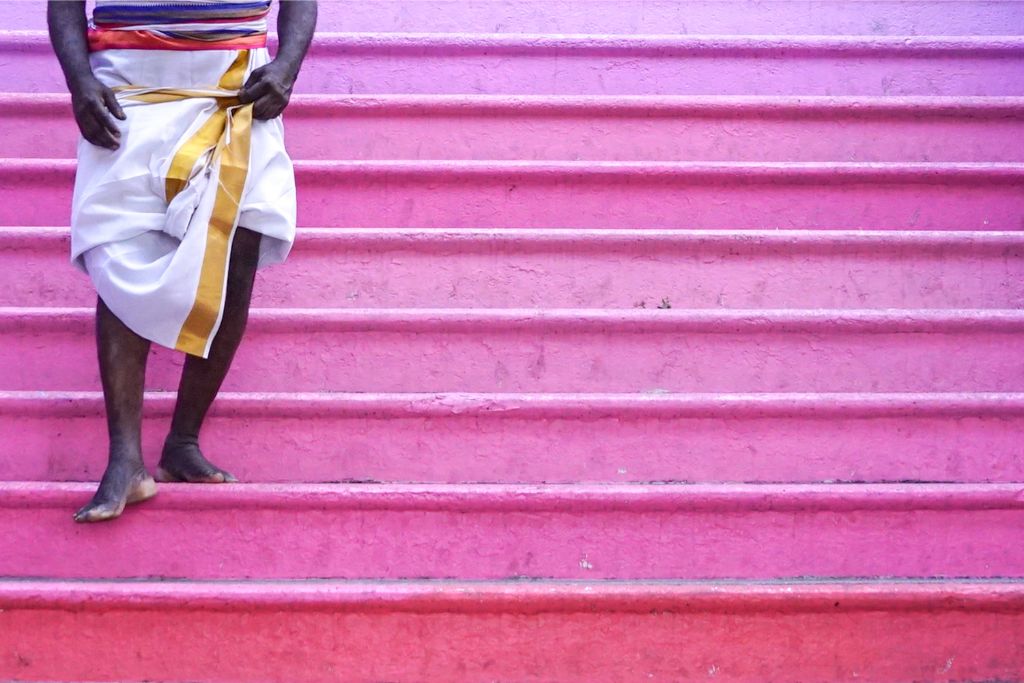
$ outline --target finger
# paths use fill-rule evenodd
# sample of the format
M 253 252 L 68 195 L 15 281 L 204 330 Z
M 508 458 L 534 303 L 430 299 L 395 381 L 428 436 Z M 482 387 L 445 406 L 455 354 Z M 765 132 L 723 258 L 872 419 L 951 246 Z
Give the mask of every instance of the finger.
M 239 96 L 239 103 L 246 104 L 255 102 L 268 93 L 270 86 L 268 82 L 264 81 L 259 81 L 251 85 L 247 84 L 243 89 Z
M 260 67 L 252 72 L 246 80 L 241 89 L 239 96 L 240 101 L 246 103 L 254 101 L 258 96 L 253 94 L 262 81 L 264 73 L 263 67 Z
M 267 95 L 256 101 L 253 106 L 253 117 L 259 120 L 268 120 L 276 117 L 282 112 L 286 103 L 281 101 L 277 96 Z
M 114 92 L 108 88 L 104 88 L 103 95 L 104 102 L 108 110 L 116 117 L 121 120 L 125 120 L 126 116 L 118 101 Z
M 92 100 L 90 103 L 89 112 L 100 125 L 116 138 L 120 138 L 121 132 L 115 120 L 107 108 L 105 103 L 98 100 Z
M 119 142 L 109 136 L 111 135 L 104 129 L 97 127 L 82 129 L 83 137 L 91 144 L 100 147 L 113 150 L 119 149 Z
M 89 134 L 85 136 L 91 143 L 103 147 L 110 149 L 117 149 L 120 145 L 120 138 L 106 126 L 106 119 L 94 115 L 90 121 L 87 116 L 86 126 Z
M 271 113 L 273 109 L 273 105 L 266 96 L 259 99 L 253 103 L 253 118 L 260 120 L 265 120 Z
M 265 66 L 256 68 L 252 71 L 244 83 L 243 88 L 251 87 L 252 86 L 262 79 L 265 72 Z

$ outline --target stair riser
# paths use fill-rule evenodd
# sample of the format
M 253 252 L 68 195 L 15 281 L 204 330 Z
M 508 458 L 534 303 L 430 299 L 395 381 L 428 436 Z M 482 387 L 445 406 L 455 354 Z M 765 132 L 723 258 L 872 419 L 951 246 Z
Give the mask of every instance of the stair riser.
M 1018 609 L 962 610 L 935 600 L 920 600 L 873 609 L 848 609 L 846 595 L 839 589 L 828 607 L 821 606 L 791 609 L 750 609 L 741 597 L 707 609 L 690 607 L 681 597 L 674 606 L 638 598 L 629 611 L 608 610 L 581 597 L 574 608 L 547 609 L 512 599 L 495 608 L 485 599 L 474 609 L 447 608 L 442 597 L 436 607 L 409 609 L 382 596 L 364 606 L 287 607 L 240 604 L 230 598 L 199 606 L 189 599 L 148 607 L 145 601 L 123 600 L 121 607 L 80 600 L 47 608 L 10 606 L 0 610 L 0 676 L 29 680 L 165 680 L 308 683 L 337 681 L 339 671 L 347 682 L 374 683 L 379 681 L 457 683 L 469 680 L 578 680 L 613 683 L 634 679 L 638 670 L 656 679 L 675 680 L 681 675 L 741 683 L 822 681 L 862 679 L 883 682 L 913 681 L 1015 680 L 1024 662 L 1011 634 L 1024 630 L 1024 618 Z M 203 634 L 204 647 L 195 648 L 196 634 Z M 62 656 L 53 656 L 56 643 Z
M 1024 161 L 1024 151 L 1015 141 L 1024 138 L 1024 119 L 962 114 L 886 116 L 869 111 L 818 110 L 781 112 L 753 107 L 741 112 L 655 114 L 613 105 L 545 112 L 511 102 L 506 108 L 489 107 L 487 111 L 452 111 L 451 107 L 425 105 L 417 108 L 326 106 L 294 101 L 286 118 L 288 148 L 294 159 L 496 159 L 500 160 L 569 159 L 664 161 L 693 159 L 731 161 Z M 63 99 L 45 112 L 26 113 L 14 104 L 0 111 L 0 136 L 8 141 L 5 156 L 32 158 L 74 158 L 77 132 Z
M 935 171 L 862 169 L 855 174 L 815 170 L 810 173 L 785 168 L 713 170 L 646 167 L 613 168 L 610 172 L 552 166 L 512 168 L 503 165 L 470 167 L 454 163 L 373 166 L 359 161 L 349 165 L 309 162 L 298 165 L 299 225 L 334 227 L 502 228 L 775 229 L 781 228 L 1019 230 L 1024 219 L 1024 175 L 998 167 L 992 172 L 941 167 Z M 0 165 L 0 225 L 68 225 L 74 167 L 72 162 L 14 162 Z
M 117 526 L 83 527 L 69 523 L 71 512 L 90 498 L 91 488 L 83 485 L 29 504 L 6 493 L 0 501 L 6 508 L 0 522 L 0 575 L 15 577 L 92 578 L 172 577 L 193 579 L 416 578 L 503 579 L 517 577 L 592 579 L 766 579 L 808 576 L 845 577 L 1024 577 L 1024 552 L 1018 542 L 1024 519 L 1024 506 L 1010 500 L 973 508 L 951 491 L 926 503 L 881 504 L 869 495 L 836 492 L 826 501 L 805 501 L 798 492 L 767 501 L 762 494 L 725 494 L 711 502 L 700 493 L 667 494 L 663 502 L 656 487 L 628 499 L 607 493 L 599 501 L 534 499 L 516 489 L 461 499 L 451 494 L 355 493 L 350 500 L 299 492 L 283 498 L 227 486 L 195 491 L 195 485 L 168 486 L 152 501 L 131 510 Z
M 628 322 L 589 325 L 583 331 L 571 318 L 559 323 L 497 324 L 486 319 L 452 318 L 452 323 L 390 322 L 368 315 L 336 323 L 288 317 L 254 319 L 224 387 L 227 391 L 442 392 L 632 392 L 657 390 L 675 392 L 802 392 L 1024 391 L 1024 328 L 1005 331 L 974 330 L 921 332 L 879 331 L 857 325 L 819 323 L 808 329 L 774 331 L 761 326 L 711 322 L 702 330 L 686 330 L 687 325 L 650 327 Z M 38 323 L 9 318 L 0 321 L 0 387 L 10 390 L 94 390 L 100 387 L 91 314 L 66 321 L 44 322 L 49 331 L 32 331 Z M 183 355 L 162 352 L 147 372 L 148 389 L 172 392 L 177 386 Z
M 377 307 L 616 308 L 657 308 L 664 298 L 679 308 L 1017 308 L 1024 306 L 1024 238 L 999 237 L 986 244 L 959 239 L 942 246 L 894 234 L 890 244 L 879 240 L 857 246 L 816 235 L 807 241 L 773 242 L 770 237 L 642 239 L 638 234 L 612 242 L 595 233 L 580 233 L 541 244 L 522 237 L 512 241 L 496 233 L 475 233 L 475 237 L 411 234 L 408 239 L 364 238 L 340 230 L 334 234 L 300 232 L 287 265 L 259 272 L 253 306 L 363 308 Z M 96 296 L 88 278 L 68 265 L 69 244 L 66 235 L 47 230 L 32 234 L 0 231 L 0 306 L 93 306 Z
M 318 19 L 319 31 L 502 32 L 544 33 L 692 34 L 927 35 L 1024 34 L 1024 19 L 1013 0 L 955 0 L 937 3 L 932 0 L 865 0 L 837 3 L 832 0 L 759 4 L 744 1 L 698 0 L 683 4 L 676 0 L 645 0 L 640 8 L 617 0 L 436 0 L 432 4 L 416 0 L 350 0 L 321 3 Z M 45 30 L 45 13 L 35 0 L 5 0 L 5 28 Z
M 416 1 L 365 0 L 346 4 L 326 3 L 317 26 L 323 31 L 393 31 L 569 33 L 682 34 L 806 34 L 901 35 L 1024 34 L 1024 21 L 1018 8 L 1007 2 L 966 2 L 956 0 L 938 5 L 920 0 L 840 2 L 816 0 L 809 2 L 763 4 L 714 0 L 681 3 L 676 0 L 647 0 L 639 7 L 616 0 L 516 0 L 512 2 L 446 0 L 432 7 Z
M 755 37 L 745 42 L 710 45 L 706 38 L 696 42 L 652 42 L 612 36 L 596 48 L 572 40 L 534 41 L 528 37 L 508 45 L 464 35 L 431 44 L 418 35 L 396 40 L 385 34 L 321 36 L 314 43 L 296 87 L 299 92 L 366 94 L 395 93 L 457 94 L 702 95 L 1024 95 L 1024 82 L 1019 76 L 1024 60 L 1024 49 L 982 52 L 969 42 L 958 52 L 926 48 L 924 52 L 875 50 L 869 38 L 862 41 L 869 51 L 844 51 L 823 40 L 800 43 L 800 49 Z M 18 92 L 60 92 L 66 85 L 51 49 L 40 32 L 32 41 L 0 35 L 0 60 L 17 64 L 6 80 L 5 89 Z
M 685 418 L 610 409 L 573 415 L 520 415 L 518 410 L 479 414 L 454 408 L 447 414 L 431 414 L 410 406 L 405 413 L 368 410 L 351 414 L 295 414 L 270 398 L 261 411 L 240 412 L 222 397 L 202 434 L 209 456 L 245 481 L 323 482 L 352 480 L 447 482 L 696 481 L 800 482 L 829 481 L 1019 481 L 1024 479 L 1024 459 L 1020 458 L 1020 444 L 1024 442 L 1024 419 L 1015 415 L 985 415 L 970 407 L 949 415 L 905 414 L 858 417 L 806 409 L 773 418 L 753 410 L 711 410 Z M 63 403 L 41 403 L 36 415 L 0 411 L 0 432 L 6 435 L 8 452 L 20 455 L 0 461 L 0 480 L 98 480 L 103 471 L 107 439 L 101 404 L 93 400 L 74 417 L 61 412 Z M 168 427 L 167 417 L 149 417 L 144 424 L 144 454 L 154 465 Z M 842 402 L 824 397 L 821 406 L 836 406 Z M 557 457 L 552 457 L 552 444 L 557 444 Z

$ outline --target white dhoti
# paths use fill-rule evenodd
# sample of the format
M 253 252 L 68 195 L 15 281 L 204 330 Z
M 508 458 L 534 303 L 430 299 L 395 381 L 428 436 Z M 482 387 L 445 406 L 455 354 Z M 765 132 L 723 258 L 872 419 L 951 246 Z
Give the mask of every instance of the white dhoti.
M 101 299 L 120 320 L 143 338 L 205 358 L 220 325 L 232 240 L 238 225 L 262 234 L 259 267 L 284 261 L 294 240 L 296 204 L 293 167 L 284 147 L 282 120 L 252 121 L 250 107 L 240 107 L 233 98 L 252 70 L 270 61 L 265 48 L 246 50 L 205 50 L 187 51 L 108 49 L 91 54 L 94 72 L 103 83 L 115 89 L 128 119 L 119 123 L 121 135 L 119 150 L 107 150 L 80 139 L 71 226 L 72 261 L 89 274 Z

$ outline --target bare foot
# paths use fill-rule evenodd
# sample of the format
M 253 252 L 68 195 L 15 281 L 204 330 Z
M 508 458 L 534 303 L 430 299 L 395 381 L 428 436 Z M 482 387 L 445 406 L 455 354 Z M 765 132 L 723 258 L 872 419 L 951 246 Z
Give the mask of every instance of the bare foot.
M 197 439 L 170 435 L 166 440 L 156 474 L 157 481 L 165 482 L 212 483 L 229 483 L 238 481 L 233 475 L 209 462 L 201 452 Z
M 97 490 L 90 502 L 75 513 L 74 518 L 76 522 L 94 522 L 110 520 L 120 516 L 127 504 L 137 503 L 153 497 L 157 492 L 156 483 L 140 463 L 123 460 L 114 460 L 109 463 Z

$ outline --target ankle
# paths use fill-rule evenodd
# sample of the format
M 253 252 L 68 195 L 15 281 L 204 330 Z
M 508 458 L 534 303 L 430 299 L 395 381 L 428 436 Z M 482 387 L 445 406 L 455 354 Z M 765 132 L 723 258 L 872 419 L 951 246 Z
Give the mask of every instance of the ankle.
M 168 434 L 165 440 L 165 448 L 169 446 L 184 446 L 188 445 L 197 446 L 199 441 L 198 433 L 194 432 L 179 431 L 172 429 Z
M 106 468 L 107 472 L 119 472 L 125 474 L 135 474 L 146 471 L 144 463 L 140 457 L 133 456 L 116 453 L 112 453 Z
M 135 465 L 142 466 L 143 464 L 141 445 L 136 440 L 124 440 L 111 437 L 108 455 L 110 464 L 129 465 Z

